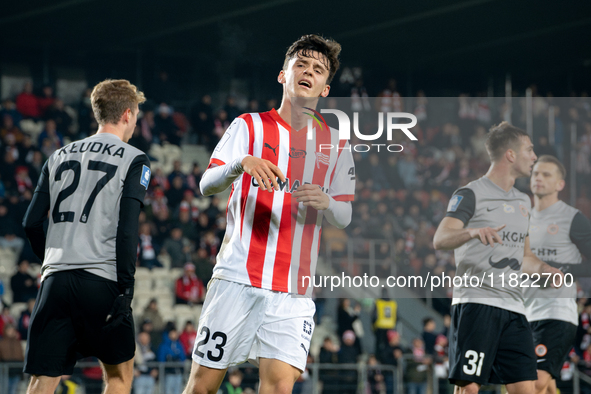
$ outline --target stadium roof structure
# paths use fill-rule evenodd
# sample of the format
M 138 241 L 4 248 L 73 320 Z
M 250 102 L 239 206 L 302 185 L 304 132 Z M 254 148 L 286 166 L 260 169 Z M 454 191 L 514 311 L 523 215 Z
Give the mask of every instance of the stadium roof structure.
M 591 9 L 586 2 L 538 0 L 430 0 L 396 1 L 324 0 L 315 3 L 292 0 L 256 1 L 219 0 L 214 1 L 174 0 L 170 1 L 136 0 L 65 0 L 59 1 L 31 0 L 26 2 L 4 1 L 0 15 L 0 43 L 8 53 L 17 54 L 19 50 L 47 50 L 74 59 L 109 53 L 131 54 L 146 53 L 191 59 L 245 61 L 278 64 L 288 45 L 301 35 L 312 32 L 335 38 L 343 45 L 343 61 L 352 64 L 370 66 L 404 75 L 407 71 L 428 73 L 432 77 L 467 78 L 466 73 L 482 75 L 511 72 L 545 76 L 570 70 L 591 70 Z

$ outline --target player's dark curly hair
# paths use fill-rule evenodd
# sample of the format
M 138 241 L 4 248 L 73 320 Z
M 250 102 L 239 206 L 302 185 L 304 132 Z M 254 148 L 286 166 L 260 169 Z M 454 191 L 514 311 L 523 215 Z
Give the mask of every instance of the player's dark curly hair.
M 496 161 L 502 157 L 509 148 L 515 151 L 519 150 L 521 142 L 521 137 L 524 136 L 529 137 L 527 133 L 523 130 L 513 126 L 504 120 L 498 125 L 491 127 L 488 137 L 485 144 L 487 151 L 492 162 Z
M 301 37 L 290 46 L 286 54 L 283 69 L 286 69 L 288 62 L 297 55 L 314 59 L 314 51 L 324 55 L 329 64 L 324 63 L 329 71 L 329 75 L 327 80 L 327 84 L 330 84 L 340 65 L 340 62 L 338 58 L 341 51 L 341 45 L 332 39 L 327 39 L 321 36 L 313 34 L 309 34 Z

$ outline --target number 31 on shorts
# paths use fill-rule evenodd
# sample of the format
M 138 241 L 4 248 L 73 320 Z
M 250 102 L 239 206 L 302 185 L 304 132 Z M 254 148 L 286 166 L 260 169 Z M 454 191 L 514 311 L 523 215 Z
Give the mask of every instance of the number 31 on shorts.
M 483 362 L 485 355 L 482 351 L 478 354 L 475 350 L 469 350 L 465 352 L 465 356 L 468 360 L 468 364 L 463 366 L 463 372 L 468 375 L 473 375 L 480 376 Z

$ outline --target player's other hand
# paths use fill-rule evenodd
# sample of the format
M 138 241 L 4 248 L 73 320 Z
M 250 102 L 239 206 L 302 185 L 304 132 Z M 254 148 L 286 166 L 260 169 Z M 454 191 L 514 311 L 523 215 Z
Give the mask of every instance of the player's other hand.
M 304 206 L 310 206 L 318 210 L 324 210 L 328 208 L 330 200 L 327 194 L 323 192 L 319 185 L 303 184 L 298 187 L 296 191 L 291 196 L 297 199 L 295 201 L 303 203 Z
M 241 164 L 245 172 L 255 178 L 261 190 L 266 190 L 270 192 L 274 189 L 279 191 L 279 186 L 277 182 L 278 177 L 283 183 L 287 180 L 279 168 L 269 161 L 261 158 L 251 156 L 247 156 L 242 160 Z
M 501 236 L 497 233 L 507 225 L 503 225 L 494 228 L 488 227 L 482 228 L 478 228 L 470 229 L 469 233 L 472 239 L 475 238 L 479 239 L 484 245 L 489 245 L 493 248 L 495 243 L 502 244 Z
M 118 327 L 122 323 L 124 319 L 131 317 L 131 310 L 132 296 L 123 294 L 120 294 L 115 300 L 110 312 L 107 316 L 105 321 L 107 324 L 103 327 L 103 331 L 108 332 Z
M 542 263 L 541 266 L 540 273 L 542 274 L 546 273 L 547 274 L 551 274 L 549 282 L 551 287 L 556 288 L 561 288 L 564 282 L 564 274 L 560 269 L 553 267 L 550 265 L 546 263 Z M 554 277 L 557 275 L 561 276 L 561 280 L 559 281 Z M 561 286 L 556 286 L 555 283 L 557 283 Z

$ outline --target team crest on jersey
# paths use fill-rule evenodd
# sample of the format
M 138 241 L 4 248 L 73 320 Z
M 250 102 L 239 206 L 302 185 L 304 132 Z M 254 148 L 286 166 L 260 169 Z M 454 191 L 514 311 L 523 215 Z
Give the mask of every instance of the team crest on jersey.
M 503 203 L 503 209 L 505 213 L 514 213 L 515 211 L 514 207 L 513 206 L 509 204 Z
M 547 353 L 547 347 L 545 346 L 546 345 L 540 344 L 535 347 L 535 352 L 538 357 L 542 357 L 546 355 Z
M 320 164 L 324 164 L 324 165 L 328 166 L 330 162 L 330 157 L 326 154 L 319 152 L 315 152 L 316 154 L 316 167 L 319 168 L 320 168 Z
M 529 213 L 527 208 L 524 205 L 520 204 L 519 207 L 521 213 L 524 217 L 528 217 Z
M 463 198 L 463 196 L 457 195 L 455 196 L 453 196 L 449 202 L 447 211 L 450 212 L 456 212 L 457 209 L 459 205 Z
M 555 224 L 551 224 L 547 227 L 547 231 L 550 235 L 554 235 L 557 234 L 559 230 L 559 226 Z
M 146 188 L 144 189 L 147 189 L 149 184 L 151 173 L 151 172 L 150 168 L 145 165 L 143 165 L 142 170 L 142 174 L 140 180 L 140 184 Z

